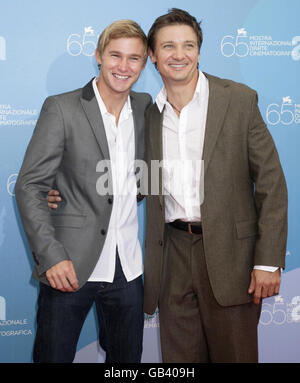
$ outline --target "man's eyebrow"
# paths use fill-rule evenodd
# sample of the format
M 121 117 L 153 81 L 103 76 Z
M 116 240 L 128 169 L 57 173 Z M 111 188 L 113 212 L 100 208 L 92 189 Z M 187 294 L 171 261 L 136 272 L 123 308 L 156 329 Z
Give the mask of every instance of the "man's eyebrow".
M 129 54 L 129 56 L 134 57 L 142 57 L 142 55 L 135 53 L 131 53 L 133 54 Z
M 174 43 L 174 41 L 172 40 L 169 40 L 161 42 L 160 46 L 161 45 L 169 43 Z
M 197 44 L 197 41 L 195 40 L 185 40 L 184 43 L 190 43 Z M 174 40 L 169 40 L 161 42 L 161 45 L 169 43 L 174 43 Z
M 112 54 L 116 54 L 120 55 L 124 53 L 121 52 L 116 50 L 111 50 L 107 53 Z M 137 53 L 129 53 L 128 56 L 135 57 L 141 57 L 143 56 Z
M 109 50 L 109 53 L 115 53 L 119 54 L 122 52 L 115 50 Z

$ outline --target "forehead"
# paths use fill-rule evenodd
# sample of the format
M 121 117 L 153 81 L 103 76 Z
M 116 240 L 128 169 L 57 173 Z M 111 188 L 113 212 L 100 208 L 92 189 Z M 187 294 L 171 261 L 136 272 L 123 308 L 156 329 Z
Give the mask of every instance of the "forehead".
M 197 38 L 196 34 L 191 26 L 179 24 L 180 25 L 175 25 L 167 26 L 162 28 L 158 30 L 156 37 L 156 39 L 157 43 L 161 43 L 164 41 L 171 41 L 178 42 L 189 41 L 193 41 L 197 42 Z
M 140 55 L 142 54 L 144 50 L 144 46 L 143 42 L 140 38 L 136 37 L 122 37 L 120 38 L 115 38 L 110 40 L 104 49 L 104 52 L 109 51 L 117 51 L 121 53 L 128 54 L 135 54 Z

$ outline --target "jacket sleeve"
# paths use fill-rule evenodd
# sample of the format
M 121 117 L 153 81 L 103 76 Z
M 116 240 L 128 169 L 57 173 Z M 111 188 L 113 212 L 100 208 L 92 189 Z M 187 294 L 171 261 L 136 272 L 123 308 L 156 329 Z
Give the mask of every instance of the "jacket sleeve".
M 50 97 L 45 100 L 36 126 L 32 137 L 26 152 L 24 160 L 15 187 L 15 193 L 18 206 L 23 225 L 33 256 L 39 275 L 45 273 L 50 267 L 63 260 L 69 259 L 62 244 L 55 237 L 55 230 L 52 224 L 51 219 L 50 211 L 47 205 L 46 197 L 48 192 L 54 185 L 57 170 L 59 167 L 63 156 L 64 148 L 64 124 L 62 114 L 57 101 L 55 97 Z
M 285 179 L 276 148 L 270 133 L 267 128 L 259 111 L 257 93 L 253 96 L 251 116 L 248 133 L 248 144 L 250 173 L 255 185 L 254 196 L 258 219 L 258 238 L 256 242 L 254 261 L 255 265 L 275 266 L 285 268 L 285 261 L 287 234 L 287 191 Z

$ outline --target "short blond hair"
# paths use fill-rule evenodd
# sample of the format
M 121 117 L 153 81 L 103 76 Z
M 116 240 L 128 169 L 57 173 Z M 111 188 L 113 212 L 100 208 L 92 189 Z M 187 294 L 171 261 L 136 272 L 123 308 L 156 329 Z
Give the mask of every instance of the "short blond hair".
M 101 34 L 98 40 L 97 48 L 99 53 L 101 57 L 106 47 L 111 40 L 121 38 L 138 38 L 142 41 L 144 48 L 144 58 L 146 62 L 148 53 L 148 49 L 147 38 L 141 27 L 135 22 L 131 20 L 125 19 L 123 20 L 118 20 L 109 25 Z

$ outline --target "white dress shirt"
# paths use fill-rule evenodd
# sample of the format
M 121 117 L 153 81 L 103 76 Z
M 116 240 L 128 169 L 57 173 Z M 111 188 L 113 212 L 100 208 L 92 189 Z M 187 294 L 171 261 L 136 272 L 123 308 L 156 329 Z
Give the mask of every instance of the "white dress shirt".
M 173 108 L 167 99 L 167 92 L 164 86 L 156 98 L 156 103 L 160 113 L 164 108 L 163 125 L 163 190 L 165 202 L 165 218 L 166 222 L 171 222 L 177 219 L 188 222 L 197 222 L 201 221 L 201 213 L 200 206 L 204 198 L 204 168 L 202 158 L 204 140 L 209 96 L 209 87 L 208 80 L 200 70 L 198 80 L 193 98 L 182 110 L 178 118 Z M 278 267 L 262 266 L 255 266 L 255 268 L 273 272 Z
M 113 188 L 113 203 L 111 216 L 105 242 L 98 262 L 88 281 L 99 281 L 112 282 L 114 278 L 116 254 L 117 247 L 123 272 L 128 282 L 140 276 L 143 271 L 142 254 L 141 247 L 138 238 L 138 223 L 136 194 L 137 192 L 136 179 L 134 171 L 135 149 L 134 128 L 134 124 L 130 100 L 129 96 L 121 112 L 118 124 L 117 126 L 115 116 L 109 113 L 99 93 L 97 86 L 97 79 L 93 79 L 93 87 L 102 117 L 108 143 L 110 158 Z
M 166 222 L 170 222 L 177 219 L 190 222 L 197 221 L 201 221 L 200 202 L 202 196 L 200 196 L 200 186 L 202 163 L 202 156 L 209 92 L 208 81 L 201 71 L 199 71 L 199 76 L 195 92 L 192 100 L 182 109 L 179 118 L 167 100 L 166 88 L 163 88 L 157 97 L 156 102 L 161 113 L 165 105 L 163 121 L 163 190 L 165 198 L 165 212 Z

